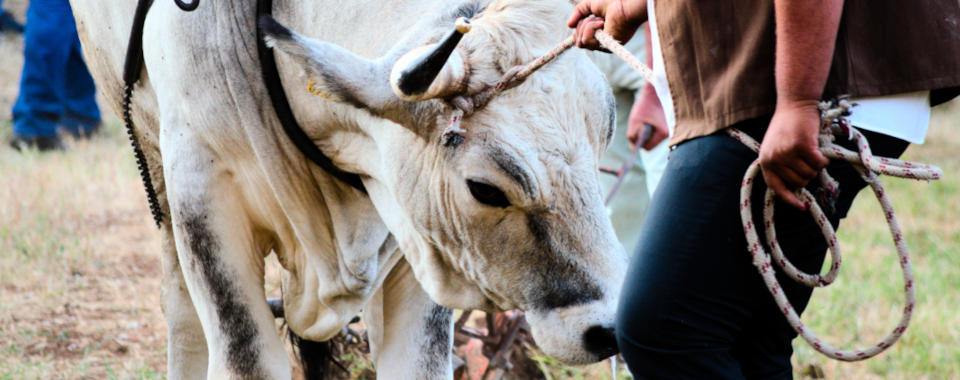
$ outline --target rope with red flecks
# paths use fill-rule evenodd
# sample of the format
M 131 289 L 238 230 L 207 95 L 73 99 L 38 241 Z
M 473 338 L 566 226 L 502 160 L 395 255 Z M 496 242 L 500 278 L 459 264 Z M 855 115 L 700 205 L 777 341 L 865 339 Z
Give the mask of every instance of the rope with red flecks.
M 922 180 L 935 180 L 941 178 L 942 170 L 934 166 L 873 155 L 865 137 L 850 125 L 846 117 L 853 105 L 843 98 L 838 101 L 821 103 L 821 122 L 820 149 L 826 157 L 850 162 L 873 191 L 881 205 L 896 247 L 904 280 L 905 304 L 902 317 L 896 327 L 880 342 L 861 350 L 840 350 L 818 338 L 802 321 L 782 291 L 771 264 L 774 260 L 789 277 L 810 287 L 824 287 L 832 283 L 837 277 L 842 259 L 835 231 L 812 194 L 805 189 L 801 189 L 801 196 L 824 235 L 831 253 L 831 263 L 827 275 L 803 273 L 787 260 L 777 241 L 774 225 L 774 193 L 768 189 L 764 201 L 764 222 L 766 237 L 772 253 L 767 253 L 761 243 L 752 218 L 750 197 L 755 179 L 759 172 L 759 161 L 754 161 L 746 172 L 741 188 L 741 216 L 748 245 L 754 263 L 779 307 L 795 331 L 817 351 L 831 358 L 844 361 L 859 361 L 875 356 L 889 348 L 903 335 L 909 324 L 916 302 L 912 267 L 908 250 L 891 202 L 879 181 L 877 174 Z M 496 94 L 519 84 L 529 75 L 574 45 L 574 40 L 572 35 L 546 54 L 525 66 L 515 67 L 494 85 L 471 97 L 457 97 L 453 101 L 456 111 L 444 135 L 444 140 L 463 131 L 459 126 L 462 116 L 482 107 Z M 595 35 L 600 44 L 622 59 L 649 81 L 653 81 L 653 72 L 606 32 L 597 31 Z M 836 183 L 824 169 L 818 177 L 823 191 L 834 197 L 838 191 Z M 729 134 L 755 151 L 759 150 L 759 143 L 739 130 L 727 128 Z M 850 151 L 833 143 L 835 136 L 845 136 L 856 141 L 859 152 Z
M 507 71 L 497 83 L 473 95 L 457 96 L 450 100 L 453 110 L 450 121 L 444 130 L 441 143 L 445 146 L 459 144 L 465 131 L 460 125 L 463 118 L 482 108 L 499 93 L 514 87 L 524 82 L 527 77 L 568 50 L 576 44 L 573 34 L 566 39 L 546 53 L 528 64 L 514 67 Z M 607 33 L 601 30 L 596 32 L 595 36 L 602 45 L 628 63 L 628 65 L 640 73 L 646 80 L 651 81 L 654 73 Z M 468 23 L 458 19 L 456 24 L 463 25 Z
M 442 135 L 442 145 L 458 144 L 465 132 L 460 125 L 462 118 L 482 108 L 494 97 L 501 92 L 519 85 L 531 74 L 560 55 L 574 45 L 574 40 L 571 36 L 545 54 L 526 65 L 513 67 L 504 74 L 498 82 L 474 95 L 460 96 L 454 97 L 450 102 L 454 109 L 449 122 Z
M 742 183 L 740 209 L 749 251 L 769 291 L 795 331 L 816 350 L 831 358 L 844 361 L 858 361 L 875 356 L 892 346 L 904 333 L 910 322 L 916 301 L 912 267 L 908 250 L 891 202 L 879 181 L 877 174 L 922 180 L 936 180 L 942 176 L 942 171 L 935 166 L 873 156 L 866 139 L 861 133 L 851 126 L 846 118 L 852 105 L 846 100 L 820 103 L 821 117 L 820 151 L 829 158 L 849 161 L 873 191 L 881 205 L 896 247 L 904 281 L 905 303 L 902 316 L 895 328 L 880 342 L 861 350 L 841 350 L 821 340 L 804 324 L 782 291 L 770 262 L 776 262 L 785 273 L 796 281 L 811 287 L 825 287 L 836 279 L 841 263 L 841 255 L 834 229 L 811 193 L 805 189 L 801 189 L 801 198 L 807 205 L 816 222 L 821 229 L 830 249 L 832 262 L 826 275 L 804 273 L 796 268 L 785 258 L 776 238 L 774 223 L 774 192 L 767 188 L 764 201 L 764 224 L 767 241 L 772 253 L 768 255 L 760 241 L 752 215 L 750 199 L 753 185 L 760 168 L 759 161 L 754 161 L 747 170 Z M 755 151 L 759 151 L 759 143 L 739 130 L 727 129 L 728 134 Z M 847 136 L 857 142 L 858 152 L 848 150 L 833 143 L 834 136 Z M 836 184 L 823 169 L 820 174 L 821 181 L 827 185 L 828 191 L 836 192 Z

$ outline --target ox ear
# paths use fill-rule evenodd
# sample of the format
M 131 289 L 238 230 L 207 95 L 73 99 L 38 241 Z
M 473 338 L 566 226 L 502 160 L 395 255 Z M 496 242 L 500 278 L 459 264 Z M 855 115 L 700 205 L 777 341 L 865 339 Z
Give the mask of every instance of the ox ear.
M 388 78 L 390 66 L 377 61 L 368 60 L 334 44 L 305 37 L 284 26 L 269 16 L 262 16 L 259 21 L 267 46 L 280 50 L 292 57 L 312 76 L 313 82 L 312 91 L 326 98 L 348 104 L 380 114 L 387 110 L 396 99 L 390 87 Z

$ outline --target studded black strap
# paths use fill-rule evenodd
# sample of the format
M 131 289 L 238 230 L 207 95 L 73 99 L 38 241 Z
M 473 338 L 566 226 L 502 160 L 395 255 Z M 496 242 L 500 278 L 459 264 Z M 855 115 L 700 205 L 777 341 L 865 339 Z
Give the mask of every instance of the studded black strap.
M 154 0 L 139 0 L 136 7 L 133 25 L 131 30 L 125 58 L 123 77 L 124 83 L 122 102 L 122 111 L 123 121 L 134 152 L 137 164 L 146 193 L 153 218 L 159 229 L 163 219 L 163 215 L 153 183 L 147 162 L 135 131 L 130 109 L 132 92 L 135 84 L 139 80 L 143 65 L 142 38 L 145 19 L 148 11 Z

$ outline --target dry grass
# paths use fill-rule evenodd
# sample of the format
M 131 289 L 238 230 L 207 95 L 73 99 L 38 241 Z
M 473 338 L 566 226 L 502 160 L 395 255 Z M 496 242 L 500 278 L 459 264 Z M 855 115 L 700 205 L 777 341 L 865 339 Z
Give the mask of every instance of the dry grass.
M 795 341 L 797 367 L 815 366 L 823 369 L 828 378 L 888 378 L 935 379 L 960 378 L 960 316 L 956 312 L 960 299 L 960 218 L 960 200 L 957 196 L 960 185 L 960 136 L 956 132 L 960 124 L 960 100 L 936 110 L 926 145 L 911 147 L 905 155 L 906 159 L 937 164 L 945 170 L 944 180 L 927 183 L 885 178 L 884 183 L 890 194 L 913 255 L 918 303 L 911 327 L 900 342 L 880 357 L 860 363 L 841 363 L 824 359 L 799 340 Z M 815 292 L 810 308 L 803 317 L 813 329 L 841 347 L 862 347 L 876 342 L 888 333 L 899 319 L 903 303 L 902 280 L 895 253 L 879 207 L 869 192 L 862 192 L 848 218 L 841 223 L 840 238 L 845 257 L 840 279 L 833 287 Z
M 104 378 L 118 374 L 150 375 L 164 366 L 164 329 L 159 307 L 159 237 L 151 223 L 133 162 L 117 122 L 109 122 L 103 134 L 90 141 L 71 142 L 68 151 L 55 153 L 15 152 L 4 144 L 0 151 L 0 169 L 2 184 L 0 190 L 0 294 L 0 375 L 15 378 L 83 377 Z M 5 121 L 0 137 L 4 142 L 10 137 L 9 121 Z
M 108 118 L 103 133 L 88 141 L 71 141 L 66 153 L 15 152 L 5 144 L 11 133 L 9 110 L 14 100 L 20 72 L 22 41 L 19 36 L 0 36 L 0 162 L 0 379 L 45 378 L 162 378 L 165 365 L 165 328 L 160 310 L 159 236 L 152 224 L 130 150 L 117 119 Z M 960 316 L 955 312 L 960 301 L 960 224 L 958 220 L 960 180 L 960 121 L 960 103 L 956 102 L 949 109 L 938 109 L 928 144 L 910 149 L 907 157 L 944 166 L 946 179 L 931 184 L 886 180 L 915 255 L 919 303 L 914 323 L 902 342 L 880 358 L 857 364 L 838 363 L 821 358 L 798 340 L 795 361 L 799 378 L 810 365 L 820 369 L 831 379 L 910 378 L 960 378 Z M 886 333 L 899 315 L 901 281 L 877 206 L 861 198 L 841 230 L 846 263 L 836 288 L 818 291 L 804 319 L 828 340 L 843 346 L 867 344 Z M 577 369 L 564 367 L 542 358 L 550 378 L 609 379 L 608 363 Z M 3 6 L 23 19 L 26 0 L 7 0 Z M 275 266 L 267 274 L 277 276 Z
M 165 329 L 159 305 L 159 235 L 153 228 L 133 161 L 117 119 L 108 119 L 102 134 L 90 141 L 70 141 L 67 152 L 47 153 L 31 152 L 19 153 L 9 148 L 7 142 L 11 134 L 10 109 L 16 97 L 22 60 L 22 40 L 21 36 L 1 35 L 0 41 L 0 137 L 0 290 L 0 379 L 63 378 L 159 378 L 165 365 Z M 27 1 L 7 0 L 3 6 L 23 21 Z

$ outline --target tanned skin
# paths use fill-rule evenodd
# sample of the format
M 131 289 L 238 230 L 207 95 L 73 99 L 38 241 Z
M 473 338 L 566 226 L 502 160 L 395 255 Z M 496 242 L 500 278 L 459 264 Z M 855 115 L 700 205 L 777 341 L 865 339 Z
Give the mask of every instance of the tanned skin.
M 619 41 L 628 41 L 640 26 L 647 21 L 647 11 L 646 0 L 586 0 L 577 4 L 567 24 L 571 28 L 576 27 L 576 35 L 575 39 L 578 47 L 594 50 L 604 50 L 594 36 L 595 31 L 602 29 Z
M 775 76 L 777 99 L 775 112 L 762 142 L 759 155 L 761 168 L 767 184 L 781 200 L 799 209 L 805 209 L 809 206 L 799 200 L 795 191 L 806 185 L 830 161 L 818 150 L 819 114 L 817 107 L 828 77 L 844 2 L 843 0 L 775 0 L 776 42 Z M 593 37 L 595 30 L 602 29 L 619 41 L 627 41 L 647 18 L 646 0 L 585 0 L 577 5 L 568 22 L 568 27 L 577 27 L 576 40 L 579 47 L 601 51 L 600 43 Z
M 759 152 L 761 168 L 767 185 L 781 199 L 797 208 L 805 209 L 809 206 L 799 200 L 794 191 L 806 185 L 829 161 L 819 150 L 817 137 L 819 132 L 820 114 L 817 105 L 823 92 L 828 76 L 843 7 L 844 0 L 775 0 L 776 41 L 775 77 L 777 93 L 777 105 Z

